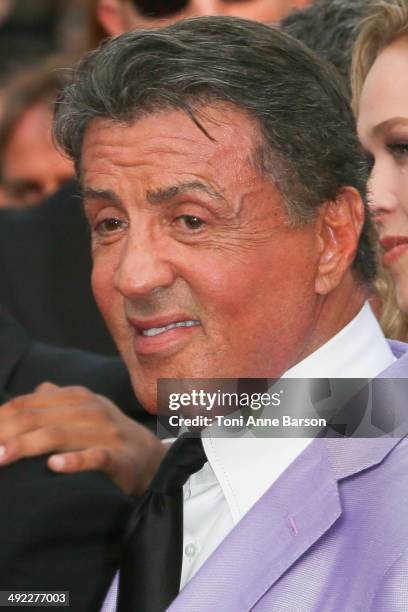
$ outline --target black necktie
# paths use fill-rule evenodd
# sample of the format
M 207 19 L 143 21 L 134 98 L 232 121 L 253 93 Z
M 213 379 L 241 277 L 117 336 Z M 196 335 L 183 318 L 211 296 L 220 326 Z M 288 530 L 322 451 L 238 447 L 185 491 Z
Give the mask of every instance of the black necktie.
M 179 593 L 182 562 L 183 536 L 183 485 L 191 475 L 201 469 L 207 460 L 200 437 L 189 437 L 181 436 L 172 446 L 165 456 L 150 486 L 130 519 L 128 530 L 120 567 L 119 591 L 117 612 L 164 612 Z

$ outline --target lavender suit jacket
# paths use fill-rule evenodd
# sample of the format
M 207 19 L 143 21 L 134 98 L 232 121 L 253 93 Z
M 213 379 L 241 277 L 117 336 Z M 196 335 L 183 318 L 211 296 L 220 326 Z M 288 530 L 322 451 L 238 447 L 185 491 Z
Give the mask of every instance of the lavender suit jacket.
M 170 606 L 169 612 L 335 612 L 408 612 L 408 438 L 385 437 L 372 439 L 315 439 L 268 490 L 230 533 Z M 391 347 L 398 359 L 381 377 L 408 378 L 408 345 L 392 342 Z

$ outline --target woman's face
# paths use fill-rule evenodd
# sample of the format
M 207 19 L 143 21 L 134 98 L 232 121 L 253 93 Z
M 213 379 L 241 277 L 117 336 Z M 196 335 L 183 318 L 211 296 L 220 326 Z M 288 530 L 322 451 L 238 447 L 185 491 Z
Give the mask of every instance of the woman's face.
M 390 271 L 395 284 L 398 303 L 403 311 L 408 312 L 408 37 L 393 43 L 382 51 L 371 68 L 364 83 L 360 103 L 358 122 L 358 131 L 360 139 L 372 163 L 372 167 L 369 184 L 369 197 L 384 253 L 383 264 Z

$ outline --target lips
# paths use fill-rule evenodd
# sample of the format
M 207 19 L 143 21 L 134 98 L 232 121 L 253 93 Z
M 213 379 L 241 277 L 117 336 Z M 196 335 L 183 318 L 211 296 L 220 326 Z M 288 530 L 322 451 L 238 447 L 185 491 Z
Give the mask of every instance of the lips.
M 387 252 L 392 249 L 402 244 L 408 244 L 408 237 L 406 236 L 385 236 L 380 242 L 381 245 L 384 249 Z
M 398 260 L 408 249 L 408 236 L 386 236 L 379 242 L 385 251 L 383 259 L 383 262 L 386 267 L 388 267 Z
M 186 326 L 200 325 L 200 321 L 191 317 L 187 314 L 182 313 L 180 314 L 176 314 L 152 318 L 148 319 L 144 319 L 133 317 L 128 318 L 130 324 L 135 328 L 138 333 L 145 335 L 157 335 L 157 333 L 163 333 L 170 328 Z M 152 330 L 160 330 L 156 333 L 146 333 Z
M 185 321 L 179 321 L 160 327 L 152 327 L 147 329 L 143 329 L 141 332 L 142 336 L 152 337 L 166 332 L 179 327 L 192 327 L 199 324 L 199 322 L 195 320 L 187 320 Z
M 151 319 L 144 319 L 128 318 L 129 322 L 135 331 L 134 345 L 136 352 L 141 355 L 172 351 L 176 350 L 188 341 L 191 335 L 197 327 L 201 325 L 199 320 L 191 318 L 185 314 L 178 314 Z

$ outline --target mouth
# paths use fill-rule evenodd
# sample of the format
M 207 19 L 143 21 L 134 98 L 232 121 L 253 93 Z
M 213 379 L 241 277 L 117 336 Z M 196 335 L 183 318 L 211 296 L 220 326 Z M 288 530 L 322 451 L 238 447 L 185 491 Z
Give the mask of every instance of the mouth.
M 380 242 L 381 245 L 385 252 L 383 258 L 383 262 L 385 267 L 389 267 L 395 262 L 407 251 L 408 247 L 408 236 L 385 236 Z
M 184 321 L 178 321 L 174 323 L 171 323 L 167 325 L 159 327 L 153 327 L 146 329 L 141 329 L 141 335 L 148 337 L 154 337 L 167 332 L 168 330 L 184 327 L 192 327 L 200 324 L 200 322 L 196 320 L 186 320 Z
M 130 324 L 134 330 L 134 347 L 137 354 L 142 355 L 148 355 L 160 353 L 170 354 L 180 349 L 189 342 L 192 335 L 201 324 L 199 320 L 190 318 L 184 315 L 175 315 L 148 320 L 134 319 L 129 319 Z

